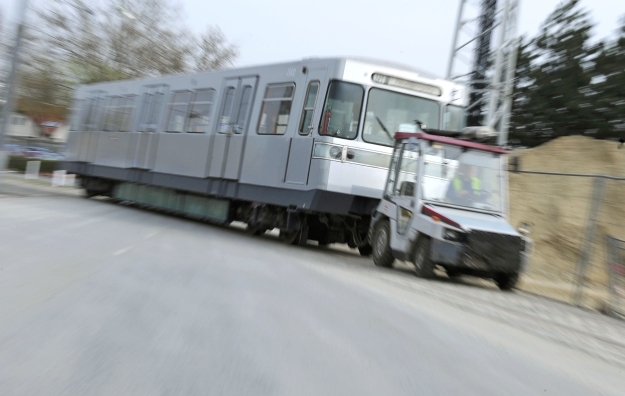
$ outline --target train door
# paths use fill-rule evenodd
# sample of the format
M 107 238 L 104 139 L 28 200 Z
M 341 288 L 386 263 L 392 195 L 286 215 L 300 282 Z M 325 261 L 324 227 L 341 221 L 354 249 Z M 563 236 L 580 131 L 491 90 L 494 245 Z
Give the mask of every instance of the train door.
M 304 185 L 308 183 L 308 176 L 314 140 L 312 134 L 316 127 L 315 120 L 318 120 L 322 105 L 322 99 L 320 94 L 321 86 L 321 82 L 325 80 L 327 67 L 309 68 L 307 75 L 306 89 L 297 130 L 297 132 L 290 140 L 287 168 L 285 174 L 284 182 L 290 184 L 297 184 Z
M 152 169 L 155 161 L 157 145 L 159 136 L 158 132 L 164 116 L 164 106 L 167 106 L 166 99 L 169 92 L 169 86 L 164 84 L 144 86 L 140 104 L 137 106 L 137 117 L 135 124 L 139 133 L 128 135 L 136 140 L 131 146 L 134 162 L 133 167 L 147 169 Z
M 214 145 L 209 176 L 235 180 L 238 178 L 241 162 L 244 142 L 249 126 L 252 103 L 257 85 L 257 76 L 252 77 L 234 78 L 226 79 L 222 97 L 220 111 Z

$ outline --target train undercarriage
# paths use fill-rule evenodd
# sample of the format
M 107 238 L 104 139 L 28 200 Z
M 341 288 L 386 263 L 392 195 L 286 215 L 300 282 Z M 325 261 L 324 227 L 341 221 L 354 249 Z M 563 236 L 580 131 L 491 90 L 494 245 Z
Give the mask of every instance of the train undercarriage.
M 280 233 L 280 239 L 287 243 L 295 245 L 305 245 L 309 240 L 316 241 L 322 247 L 333 243 L 346 244 L 353 249 L 357 249 L 364 257 L 371 254 L 372 249 L 367 239 L 371 217 L 370 215 L 321 213 L 310 210 L 304 210 L 293 205 L 288 207 L 264 203 L 201 195 L 165 187 L 119 181 L 83 175 L 80 179 L 86 197 L 107 196 L 118 202 L 124 202 L 155 210 L 225 225 L 235 221 L 246 223 L 249 234 L 260 235 L 271 230 L 278 229 Z

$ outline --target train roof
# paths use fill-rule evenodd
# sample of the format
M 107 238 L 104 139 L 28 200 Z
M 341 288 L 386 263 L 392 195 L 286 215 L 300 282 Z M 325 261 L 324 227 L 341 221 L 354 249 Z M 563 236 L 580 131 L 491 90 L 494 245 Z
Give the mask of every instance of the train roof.
M 210 70 L 186 73 L 151 76 L 121 80 L 106 81 L 89 84 L 83 84 L 83 86 L 96 86 L 101 84 L 118 83 L 166 78 L 168 77 L 193 76 L 206 73 L 223 72 L 231 72 L 235 70 L 245 71 L 257 68 L 266 68 L 275 66 L 279 66 L 303 64 L 309 62 L 321 63 L 325 62 L 329 63 L 336 62 L 346 62 L 351 61 L 391 68 L 409 72 L 416 73 L 425 78 L 434 79 L 442 79 L 441 77 L 427 71 L 403 64 L 379 59 L 353 56 L 347 56 L 343 57 L 315 57 L 303 58 L 299 60 L 286 61 L 270 63 L 255 64 L 225 69 Z

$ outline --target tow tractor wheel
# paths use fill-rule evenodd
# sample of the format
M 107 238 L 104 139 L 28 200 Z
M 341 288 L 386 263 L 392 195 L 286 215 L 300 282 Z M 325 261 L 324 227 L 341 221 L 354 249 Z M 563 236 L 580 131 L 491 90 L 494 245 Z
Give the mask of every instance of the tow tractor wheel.
M 448 277 L 452 279 L 457 279 L 461 277 L 462 275 L 462 274 L 459 270 L 451 268 L 446 268 L 445 270 L 447 274 Z
M 388 221 L 385 220 L 378 223 L 375 228 L 373 235 L 373 241 L 372 252 L 374 263 L 377 266 L 391 268 L 395 259 L 392 254 L 390 246 L 390 226 Z
M 493 278 L 498 287 L 503 291 L 507 291 L 513 289 L 516 285 L 518 281 L 519 277 L 518 271 L 513 273 L 497 273 Z
M 423 278 L 431 278 L 435 277 L 434 269 L 435 265 L 431 259 L 430 254 L 431 239 L 421 234 L 418 238 L 417 245 L 415 249 L 414 264 L 416 275 Z

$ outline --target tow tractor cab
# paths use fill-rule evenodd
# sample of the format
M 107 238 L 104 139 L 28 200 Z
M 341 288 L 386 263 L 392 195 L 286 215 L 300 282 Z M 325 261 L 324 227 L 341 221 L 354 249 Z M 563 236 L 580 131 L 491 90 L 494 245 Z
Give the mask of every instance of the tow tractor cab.
M 395 259 L 413 262 L 418 277 L 433 277 L 435 266 L 442 267 L 451 278 L 465 274 L 493 279 L 502 290 L 513 289 L 527 261 L 526 247 L 531 242 L 507 222 L 507 179 L 505 169 L 505 151 L 498 147 L 469 140 L 489 135 L 488 130 L 467 128 L 458 138 L 450 137 L 453 133 L 442 131 L 396 132 L 392 159 L 383 196 L 372 220 L 370 236 L 376 266 L 391 267 Z

